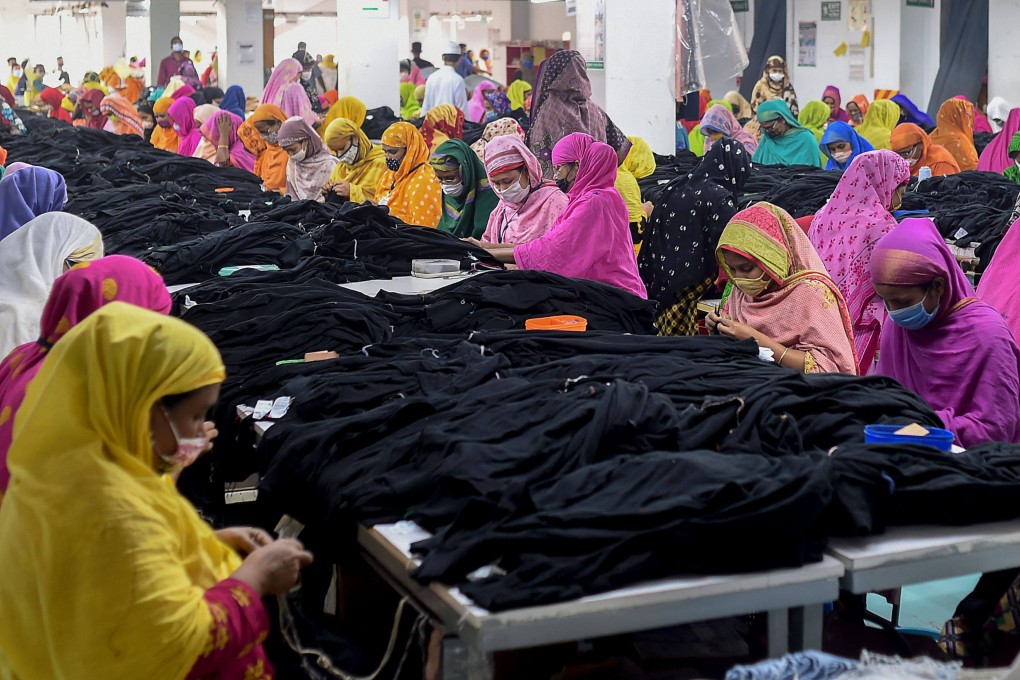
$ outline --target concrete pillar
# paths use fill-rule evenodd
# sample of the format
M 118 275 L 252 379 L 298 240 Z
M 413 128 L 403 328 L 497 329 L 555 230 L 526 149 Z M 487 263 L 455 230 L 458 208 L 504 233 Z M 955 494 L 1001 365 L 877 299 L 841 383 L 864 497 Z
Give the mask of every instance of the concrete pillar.
M 102 41 L 102 66 L 112 65 L 122 58 L 126 57 L 127 19 L 127 2 L 108 2 L 101 6 L 99 15 L 100 19 L 100 33 Z
M 219 83 L 227 85 L 240 85 L 247 95 L 258 96 L 264 87 L 263 64 L 263 23 L 262 4 L 260 0 L 217 0 L 217 38 Z
M 399 3 L 392 0 L 337 0 L 338 42 L 336 57 L 339 66 L 338 89 L 341 95 L 353 94 L 363 100 L 370 109 L 387 105 L 395 111 L 399 111 L 399 61 L 408 51 L 406 31 L 402 31 L 399 19 Z
M 511 39 L 515 41 L 526 41 L 531 39 L 531 12 L 530 3 L 516 2 L 511 4 Z
M 675 150 L 675 3 L 661 0 L 629 0 L 625 3 L 610 1 L 605 4 L 606 47 L 605 73 L 606 111 L 617 125 L 628 135 L 643 137 L 657 153 L 672 154 Z M 634 45 L 641 45 L 641 50 L 635 50 Z
M 161 60 L 170 54 L 170 42 L 172 38 L 180 34 L 180 0 L 150 0 L 149 11 L 150 53 L 148 59 L 149 84 L 155 84 L 157 79 Z
M 906 6 L 902 9 L 900 49 L 902 59 L 900 70 L 900 89 L 904 92 L 923 110 L 928 109 L 933 87 L 940 67 L 941 9 L 942 0 L 934 0 L 934 8 Z
M 1016 60 L 1020 58 L 1020 41 L 1016 40 L 1014 27 L 1020 18 L 1020 0 L 994 0 L 989 3 L 988 62 L 988 97 L 1002 96 L 1012 103 L 1020 101 L 1020 72 L 1015 68 Z M 1009 60 L 1013 60 L 1011 68 Z
M 877 2 L 872 4 L 873 15 L 872 20 L 873 33 L 871 37 L 874 51 L 874 79 L 876 88 L 898 90 L 902 89 L 901 76 L 901 42 L 903 3 L 887 3 Z M 924 108 L 918 101 L 922 93 L 906 93 L 916 105 Z M 927 99 L 927 92 L 923 96 Z

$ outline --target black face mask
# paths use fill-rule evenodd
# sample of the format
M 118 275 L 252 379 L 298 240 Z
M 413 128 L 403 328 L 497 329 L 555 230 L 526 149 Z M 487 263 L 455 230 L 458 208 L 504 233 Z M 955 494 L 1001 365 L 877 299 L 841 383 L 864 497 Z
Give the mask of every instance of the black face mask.
M 402 159 L 386 158 L 386 164 L 389 170 L 393 172 L 397 172 L 401 165 Z
M 785 133 L 780 131 L 775 127 L 769 128 L 763 128 L 763 130 L 769 138 L 774 139 L 781 137 Z
M 556 183 L 558 187 L 563 193 L 567 193 L 571 187 L 572 181 L 568 179 L 565 178 L 556 180 Z

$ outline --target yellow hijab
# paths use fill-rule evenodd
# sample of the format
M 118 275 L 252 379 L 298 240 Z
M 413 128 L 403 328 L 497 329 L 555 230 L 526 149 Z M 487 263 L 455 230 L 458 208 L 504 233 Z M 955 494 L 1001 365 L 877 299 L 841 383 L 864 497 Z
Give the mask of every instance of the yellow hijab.
M 656 166 L 652 151 L 646 141 L 639 137 L 628 137 L 632 144 L 631 148 L 618 171 L 615 185 L 628 207 L 629 221 L 636 224 L 641 223 L 645 218 L 640 188 L 637 181 L 654 173 Z
M 350 96 L 346 96 L 338 100 L 329 110 L 326 118 L 320 128 L 322 139 L 326 141 L 326 131 L 331 123 L 339 119 L 345 119 L 351 121 L 360 129 L 365 121 L 367 113 L 367 107 L 360 99 Z
M 526 81 L 519 80 L 512 83 L 507 90 L 507 96 L 511 104 L 511 110 L 516 110 L 523 109 L 527 93 L 533 89 L 532 85 Z
M 0 513 L 0 563 L 4 564 L 0 587 L 0 674 L 22 680 L 64 677 L 184 678 L 210 640 L 211 614 L 202 594 L 235 571 L 240 561 L 169 482 L 152 471 L 151 410 L 159 399 L 221 382 L 225 374 L 218 352 L 206 336 L 185 322 L 120 302 L 112 302 L 86 318 L 53 347 L 15 416 L 14 439 L 8 458 L 12 479 Z
M 870 142 L 875 150 L 886 149 L 892 149 L 890 140 L 892 131 L 897 127 L 900 114 L 900 108 L 896 103 L 889 100 L 877 100 L 870 105 L 862 123 L 856 128 L 856 132 Z
M 633 136 L 628 137 L 632 144 L 631 148 L 623 163 L 623 167 L 631 172 L 636 179 L 640 180 L 654 173 L 656 169 L 656 164 L 652 150 L 646 141 L 642 138 Z
M 341 139 L 347 137 L 354 137 L 354 142 L 358 147 L 358 156 L 353 164 L 338 163 L 331 174 L 330 181 L 335 183 L 345 181 L 350 183 L 350 201 L 357 203 L 374 200 L 381 176 L 387 171 L 385 155 L 380 147 L 374 146 L 362 129 L 353 122 L 343 117 L 332 122 L 325 131 L 324 138 L 327 145 L 332 150 L 334 145 Z

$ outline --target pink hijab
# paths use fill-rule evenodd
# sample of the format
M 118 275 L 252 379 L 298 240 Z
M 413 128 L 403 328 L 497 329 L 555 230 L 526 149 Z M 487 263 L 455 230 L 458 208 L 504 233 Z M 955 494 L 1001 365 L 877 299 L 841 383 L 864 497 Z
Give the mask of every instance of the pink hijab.
M 521 269 L 539 269 L 570 277 L 592 280 L 615 286 L 647 300 L 647 291 L 639 274 L 629 226 L 628 208 L 614 185 L 617 173 L 618 157 L 614 148 L 583 133 L 572 133 L 559 141 L 552 151 L 552 166 L 578 163 L 576 179 L 567 194 L 568 203 L 550 231 L 541 238 L 516 247 L 513 252 L 516 263 Z
M 179 139 L 178 154 L 189 157 L 193 156 L 202 138 L 201 131 L 197 128 L 194 116 L 196 105 L 192 99 L 185 97 L 174 102 L 167 111 L 168 115 L 172 122 L 180 128 L 177 133 Z
M 1011 225 L 997 248 L 988 266 L 982 275 L 977 289 L 978 297 L 1001 313 L 1014 338 L 1020 344 L 1020 295 L 1017 295 L 1016 284 L 1020 272 L 1020 219 Z
M 876 294 L 869 270 L 871 256 L 876 243 L 898 225 L 888 208 L 898 187 L 910 179 L 908 163 L 892 151 L 878 150 L 858 155 L 844 173 L 828 203 L 815 215 L 810 232 L 810 239 L 831 277 L 845 297 L 853 327 L 855 348 L 862 375 L 867 374 L 872 366 L 878 347 L 882 325 L 886 317 L 885 307 Z
M 282 108 L 283 94 L 290 85 L 298 83 L 303 69 L 301 63 L 291 57 L 280 62 L 270 76 L 261 100 L 260 104 L 273 104 Z
M 708 128 L 715 130 L 736 141 L 740 142 L 748 154 L 753 155 L 758 148 L 758 140 L 752 135 L 744 130 L 728 106 L 717 104 L 709 108 L 701 120 L 701 128 L 703 133 Z M 705 137 L 704 148 L 706 153 L 711 149 L 715 142 L 707 133 Z
M 311 126 L 315 126 L 318 121 L 316 115 L 312 109 L 310 100 L 306 91 L 302 85 L 298 84 L 294 84 L 287 87 L 283 94 L 282 99 L 281 108 L 288 117 L 300 117 Z
M 466 113 L 466 120 L 476 123 L 481 123 L 485 122 L 486 113 L 485 104 L 485 95 L 490 92 L 496 91 L 498 87 L 490 81 L 481 81 L 475 89 L 471 99 L 468 104 L 468 110 Z
M 0 413 L 7 414 L 0 418 L 0 494 L 6 491 L 10 477 L 6 464 L 7 454 L 11 444 L 15 416 L 22 403 L 27 388 L 40 369 L 50 347 L 86 317 L 111 301 L 125 302 L 165 314 L 170 313 L 171 299 L 161 277 L 141 261 L 125 256 L 113 255 L 80 265 L 63 274 L 55 281 L 42 314 L 40 339 L 16 348 L 0 365 Z
M 238 128 L 245 122 L 238 116 L 230 112 L 221 110 L 218 114 L 211 117 L 208 121 L 204 123 L 201 129 L 202 134 L 211 142 L 214 147 L 218 147 L 220 140 L 220 134 L 217 122 L 225 116 L 231 120 L 231 129 L 227 142 L 229 150 L 231 166 L 253 172 L 254 172 L 255 157 L 248 151 L 238 136 Z
M 528 148 L 522 139 L 512 136 L 498 136 L 489 141 L 484 151 L 484 164 L 491 184 L 491 177 L 515 169 L 526 170 L 529 178 L 530 192 L 523 204 L 513 204 L 502 198 L 490 215 L 483 241 L 495 243 L 518 244 L 528 243 L 545 235 L 551 228 L 568 203 L 568 196 L 560 191 L 554 182 L 543 179 L 541 167 L 537 158 Z
M 1001 131 L 989 144 L 980 155 L 977 170 L 1000 174 L 1015 162 L 1009 158 L 1008 151 L 1012 138 L 1020 129 L 1020 109 L 1015 108 L 1010 111 L 1007 120 Z

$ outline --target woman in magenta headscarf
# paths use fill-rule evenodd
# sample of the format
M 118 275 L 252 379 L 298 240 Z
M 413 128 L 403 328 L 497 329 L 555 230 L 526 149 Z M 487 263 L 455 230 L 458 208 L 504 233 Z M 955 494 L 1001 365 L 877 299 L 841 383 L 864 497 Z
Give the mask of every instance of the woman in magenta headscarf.
M 303 69 L 301 64 L 297 59 L 289 58 L 280 62 L 270 76 L 261 100 L 260 104 L 272 104 L 282 108 L 283 96 L 288 87 L 299 82 Z
M 490 81 L 484 80 L 476 87 L 468 104 L 468 110 L 466 113 L 466 120 L 476 123 L 484 123 L 486 118 L 486 95 L 499 89 L 495 84 Z
M 1009 113 L 1008 118 L 1001 131 L 988 145 L 980 155 L 977 170 L 1000 174 L 1007 168 L 1014 164 L 1014 160 L 1009 157 L 1009 145 L 1014 135 L 1020 131 L 1020 108 L 1014 108 Z
M 840 122 L 849 123 L 849 115 L 842 109 L 841 102 L 841 94 L 839 89 L 833 85 L 829 85 L 824 89 L 822 100 L 830 109 L 830 116 L 827 123 Z
M 280 106 L 288 118 L 295 117 L 300 117 L 312 127 L 314 128 L 318 121 L 317 117 L 311 106 L 307 92 L 301 84 L 295 84 L 287 87 L 283 94 Z
M 201 132 L 196 125 L 194 114 L 196 107 L 195 102 L 187 96 L 174 102 L 168 110 L 167 114 L 171 121 L 173 129 L 177 134 L 179 139 L 178 154 L 187 157 L 193 156 L 202 138 Z
M 548 233 L 536 240 L 509 248 L 489 248 L 502 260 L 515 262 L 519 268 L 542 270 L 568 277 L 586 279 L 613 285 L 647 300 L 647 292 L 638 270 L 629 224 L 628 210 L 615 185 L 618 161 L 617 153 L 613 148 L 584 133 L 572 133 L 558 142 L 551 153 L 555 183 L 567 193 L 568 203 Z
M 810 239 L 832 278 L 842 292 L 848 307 L 853 327 L 855 346 L 861 375 L 867 375 L 873 365 L 885 316 L 885 309 L 876 295 L 870 276 L 869 264 L 875 244 L 898 225 L 891 212 L 899 208 L 903 192 L 910 177 L 909 165 L 899 155 L 887 150 L 865 152 L 855 158 L 844 173 L 828 203 L 816 214 L 811 224 Z
M 96 89 L 87 89 L 79 98 L 73 118 L 81 122 L 74 122 L 75 125 L 101 130 L 106 126 L 108 119 L 100 110 L 101 103 L 105 96 L 102 90 Z
M 125 302 L 164 314 L 170 313 L 171 299 L 162 278 L 147 265 L 131 257 L 114 255 L 86 263 L 70 270 L 56 280 L 42 313 L 41 330 L 39 339 L 14 349 L 0 365 L 0 411 L 7 414 L 7 418 L 0 418 L 0 498 L 7 489 L 10 477 L 6 461 L 11 442 L 15 415 L 23 400 L 29 384 L 37 374 L 48 352 L 57 341 L 86 317 L 106 304 L 115 301 Z
M 882 332 L 880 353 L 876 373 L 892 377 L 921 396 L 934 409 L 961 446 L 970 447 L 989 442 L 1020 442 L 1020 352 L 999 312 L 975 298 L 973 289 L 930 218 L 908 219 L 878 242 L 871 259 L 870 272 L 877 294 L 884 300 L 889 316 Z
M 222 167 L 235 167 L 254 173 L 255 157 L 247 149 L 238 136 L 238 130 L 244 121 L 239 117 L 231 112 L 221 111 L 202 125 L 201 134 L 217 149 L 215 163 Z
M 1019 220 L 1011 225 L 995 252 L 990 262 L 981 277 L 977 290 L 978 296 L 982 300 L 1001 313 L 1015 340 L 1020 344 L 1020 295 L 1017 295 L 1017 281 L 1020 275 L 1020 224 Z

